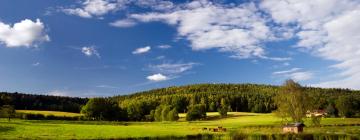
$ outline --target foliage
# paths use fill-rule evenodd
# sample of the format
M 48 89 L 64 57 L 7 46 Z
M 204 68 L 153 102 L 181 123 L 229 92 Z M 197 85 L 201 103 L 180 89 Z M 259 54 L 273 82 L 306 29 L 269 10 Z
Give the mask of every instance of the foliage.
M 219 109 L 218 110 L 219 113 L 221 117 L 226 117 L 227 115 L 228 110 L 229 112 L 229 105 L 226 99 L 224 98 L 222 99 L 221 100 L 221 105 Z
M 295 122 L 303 122 L 303 118 L 307 117 L 306 116 L 306 112 L 310 109 L 309 104 L 309 100 L 311 99 L 307 96 L 309 95 L 305 93 L 304 92 L 300 84 L 297 83 L 292 80 L 287 80 L 284 84 L 282 88 L 280 93 L 276 95 L 275 100 L 277 107 L 278 107 L 276 113 L 281 117 L 285 119 L 289 117 Z
M 320 126 L 321 121 L 322 117 L 320 116 L 311 116 L 311 121 L 314 126 Z
M 355 112 L 353 109 L 356 103 L 354 103 L 354 101 L 353 97 L 349 96 L 340 96 L 336 102 L 336 106 L 339 110 L 339 116 L 344 117 L 348 117 L 352 116 Z
M 82 105 L 85 105 L 88 99 L 87 98 L 71 97 L 56 96 L 46 95 L 37 95 L 18 93 L 19 92 L 12 93 L 4 92 L 0 92 L 0 106 L 5 105 L 12 105 L 17 110 L 40 110 L 55 111 L 72 112 L 79 113 Z
M 0 117 L 3 117 L 8 118 L 8 121 L 15 116 L 15 110 L 13 106 L 9 105 L 3 105 L 0 109 Z
M 111 120 L 109 121 L 116 120 L 126 120 L 126 116 L 124 115 L 124 111 L 121 110 L 116 103 L 113 102 L 108 99 L 104 98 L 91 98 L 83 108 L 82 107 L 81 114 L 82 112 L 85 116 L 87 118 L 91 120 Z
M 177 121 L 179 118 L 178 112 L 177 112 L 176 108 L 171 109 L 171 106 L 167 105 L 161 105 L 156 108 L 156 110 L 151 111 L 154 112 L 154 120 L 157 121 Z
M 188 111 L 186 115 L 186 120 L 188 121 L 201 120 L 206 118 L 206 112 L 205 105 L 201 104 L 196 104 L 191 106 L 190 106 Z
M 174 109 L 173 109 L 169 112 L 167 116 L 169 117 L 167 117 L 168 121 L 177 121 L 179 118 L 179 114 L 176 109 L 175 107 Z
M 326 109 L 327 116 L 332 117 L 337 117 L 338 112 L 336 108 L 335 109 L 335 105 L 331 104 L 329 104 Z

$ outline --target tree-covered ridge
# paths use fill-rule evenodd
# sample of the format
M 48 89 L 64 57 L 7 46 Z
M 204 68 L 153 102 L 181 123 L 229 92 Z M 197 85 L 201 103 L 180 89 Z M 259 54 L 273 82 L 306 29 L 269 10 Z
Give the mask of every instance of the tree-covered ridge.
M 15 92 L 16 93 L 0 92 L 0 106 L 5 105 L 10 105 L 14 106 L 15 109 L 20 110 L 40 110 L 55 111 L 72 112 L 76 112 L 76 113 L 80 112 L 82 106 L 85 105 L 88 100 L 87 98 L 71 97 L 55 96 L 47 95 L 43 95 L 27 94 Z
M 191 85 L 156 89 L 123 96 L 116 96 L 111 99 L 118 102 L 120 107 L 127 110 L 130 120 L 146 120 L 146 115 L 147 115 L 158 106 L 163 105 L 170 105 L 177 109 L 178 112 L 187 112 L 190 106 L 198 104 L 204 105 L 207 111 L 218 111 L 223 108 L 220 101 L 225 100 L 229 106 L 229 111 L 255 112 L 266 113 L 274 111 L 277 107 L 274 101 L 274 96 L 279 93 L 280 87 L 278 86 L 251 84 L 197 84 L 195 85 Z M 335 89 L 337 88 L 330 89 L 306 87 L 302 87 L 304 92 L 314 99 L 312 105 L 316 106 L 317 109 L 326 109 L 330 106 L 335 106 L 338 98 L 342 96 L 350 96 L 354 103 L 351 106 L 354 113 L 360 110 L 360 91 L 345 89 Z

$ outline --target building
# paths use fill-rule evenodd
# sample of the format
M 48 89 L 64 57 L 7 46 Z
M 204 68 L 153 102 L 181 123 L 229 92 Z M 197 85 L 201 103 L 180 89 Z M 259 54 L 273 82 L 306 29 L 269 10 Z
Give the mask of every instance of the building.
M 310 118 L 311 117 L 325 117 L 327 114 L 325 110 L 315 110 L 313 111 L 307 111 L 306 116 L 306 117 Z
M 288 124 L 284 126 L 283 127 L 283 132 L 286 133 L 297 133 L 295 134 L 303 132 L 303 127 L 306 126 L 302 123 L 291 123 L 293 124 Z

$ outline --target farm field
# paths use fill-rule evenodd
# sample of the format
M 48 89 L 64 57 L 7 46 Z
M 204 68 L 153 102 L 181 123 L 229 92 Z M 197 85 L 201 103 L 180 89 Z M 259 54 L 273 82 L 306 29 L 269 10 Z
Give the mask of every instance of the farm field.
M 210 120 L 189 122 L 184 121 L 185 114 L 180 114 L 181 119 L 177 122 L 113 122 L 91 121 L 63 121 L 53 120 L 49 121 L 45 120 L 24 120 L 14 119 L 9 122 L 5 119 L 0 119 L 0 139 L 16 139 L 20 138 L 41 139 L 104 139 L 127 138 L 162 137 L 170 136 L 183 137 L 189 135 L 205 134 L 218 135 L 224 135 L 223 139 L 228 139 L 231 133 L 236 132 L 246 134 L 277 134 L 281 133 L 280 123 L 281 119 L 276 117 L 272 114 L 252 113 L 230 112 L 228 118 L 219 118 L 218 113 L 212 112 L 207 114 L 209 119 Z M 360 124 L 360 118 L 348 118 L 344 119 L 340 118 L 324 118 L 322 122 L 323 127 L 312 127 L 309 120 L 305 123 L 307 126 L 304 133 L 319 134 L 343 134 L 360 137 L 360 126 L 331 126 L 335 124 L 339 125 L 350 124 Z M 221 125 L 229 130 L 226 132 L 215 132 L 203 131 L 202 128 L 214 128 Z

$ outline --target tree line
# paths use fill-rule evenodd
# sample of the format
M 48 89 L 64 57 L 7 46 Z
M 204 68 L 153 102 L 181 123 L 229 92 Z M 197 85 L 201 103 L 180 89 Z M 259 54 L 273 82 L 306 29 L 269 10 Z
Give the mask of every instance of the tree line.
M 278 95 L 282 95 L 284 90 L 283 86 L 262 85 L 254 84 L 194 84 L 196 85 L 179 86 L 150 90 L 128 95 L 123 95 L 105 98 L 92 98 L 89 100 L 84 98 L 62 97 L 40 95 L 36 95 L 1 93 L 0 105 L 5 105 L 10 95 L 12 101 L 9 105 L 14 105 L 16 109 L 57 110 L 55 111 L 78 112 L 82 112 L 91 120 L 110 120 L 133 121 L 166 121 L 177 120 L 179 113 L 188 113 L 187 120 L 200 120 L 206 118 L 206 112 L 218 112 L 221 116 L 225 117 L 228 111 L 264 113 L 268 113 L 276 110 L 281 106 L 275 101 L 280 100 Z M 360 91 L 356 90 L 331 88 L 330 89 L 307 87 L 299 86 L 301 92 L 306 94 L 307 99 L 312 99 L 306 104 L 312 106 L 314 110 L 326 110 L 330 116 L 337 117 L 350 117 L 359 116 L 360 106 Z
M 58 111 L 69 112 L 73 112 L 77 113 L 80 112 L 82 106 L 86 104 L 88 100 L 87 98 L 69 97 L 58 96 L 44 95 L 40 95 L 26 94 L 15 92 L 16 93 L 0 92 L 0 107 L 4 105 L 9 105 L 13 106 L 16 110 L 39 110 Z

